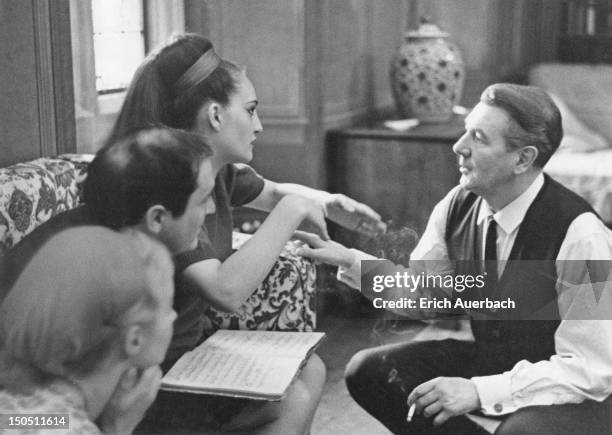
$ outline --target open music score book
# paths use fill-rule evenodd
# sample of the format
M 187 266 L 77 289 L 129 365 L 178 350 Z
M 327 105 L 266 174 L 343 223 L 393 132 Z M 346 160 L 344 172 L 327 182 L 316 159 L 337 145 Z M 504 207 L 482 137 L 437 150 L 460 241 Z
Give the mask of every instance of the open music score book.
M 171 391 L 228 396 L 275 401 L 281 400 L 290 384 L 299 373 L 305 362 L 324 337 L 325 333 L 311 332 L 287 332 L 231 330 L 219 330 L 195 349 L 183 355 L 163 378 L 161 389 Z

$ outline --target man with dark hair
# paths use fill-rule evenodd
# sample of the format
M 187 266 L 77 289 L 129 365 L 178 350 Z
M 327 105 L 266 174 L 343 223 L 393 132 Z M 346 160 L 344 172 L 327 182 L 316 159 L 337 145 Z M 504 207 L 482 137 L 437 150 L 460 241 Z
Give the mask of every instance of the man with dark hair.
M 510 297 L 519 308 L 515 310 L 468 311 L 474 342 L 454 340 L 414 342 L 363 350 L 353 357 L 346 369 L 346 382 L 353 399 L 395 433 L 477 434 L 483 431 L 463 415 L 478 412 L 503 420 L 495 434 L 610 434 L 610 403 L 602 403 L 612 392 L 612 318 L 608 295 L 595 296 L 567 283 L 583 283 L 589 272 L 575 264 L 596 263 L 590 260 L 612 260 L 612 234 L 583 199 L 542 173 L 543 166 L 558 147 L 563 134 L 559 110 L 547 94 L 539 88 L 498 83 L 485 89 L 479 102 L 465 120 L 466 132 L 453 147 L 459 161 L 460 183 L 434 208 L 423 236 L 412 253 L 409 270 L 381 262 L 359 263 L 374 257 L 307 234 L 301 237 L 311 245 L 302 255 L 340 266 L 339 279 L 359 289 L 362 277 L 391 275 L 398 271 L 418 271 L 418 260 L 425 260 L 454 277 L 478 272 L 477 264 L 487 275 L 487 284 L 480 295 L 496 301 Z M 584 288 L 592 289 L 591 282 L 608 283 L 609 263 L 588 279 Z M 459 294 L 456 289 L 451 296 L 469 299 L 468 291 Z M 427 294 L 428 288 L 420 288 L 415 295 Z
M 84 204 L 54 217 L 37 228 L 7 253 L 5 285 L 9 289 L 28 262 L 39 248 L 54 235 L 64 229 L 84 225 L 103 225 L 117 230 L 127 227 L 133 227 L 163 242 L 180 263 L 181 255 L 186 255 L 196 246 L 198 234 L 207 213 L 215 211 L 211 196 L 215 176 L 210 159 L 212 151 L 198 136 L 182 131 L 166 129 L 152 129 L 142 131 L 100 150 L 88 168 L 88 175 L 84 184 Z
M 91 213 L 103 225 L 118 229 L 127 226 L 135 226 L 145 233 L 149 233 L 160 240 L 175 254 L 185 252 L 196 247 L 200 229 L 205 215 L 214 212 L 214 204 L 211 197 L 212 187 L 211 181 L 215 175 L 210 158 L 212 151 L 198 136 L 187 132 L 175 130 L 141 131 L 134 139 L 101 149 L 90 166 L 84 187 L 84 201 Z
M 54 217 L 37 228 L 8 252 L 5 285 L 8 290 L 29 261 L 42 245 L 54 235 L 67 228 L 85 225 L 101 225 L 118 230 L 129 227 L 147 234 L 163 243 L 174 256 L 175 268 L 175 285 L 174 308 L 178 316 L 174 325 L 174 335 L 167 355 L 173 359 L 194 341 L 193 330 L 203 330 L 205 321 L 201 313 L 203 301 L 201 297 L 187 290 L 180 276 L 193 257 L 199 255 L 198 236 L 206 215 L 215 212 L 211 194 L 214 184 L 215 173 L 211 161 L 212 151 L 200 136 L 184 131 L 168 129 L 151 129 L 141 131 L 99 150 L 88 169 L 88 174 L 84 184 L 84 204 Z

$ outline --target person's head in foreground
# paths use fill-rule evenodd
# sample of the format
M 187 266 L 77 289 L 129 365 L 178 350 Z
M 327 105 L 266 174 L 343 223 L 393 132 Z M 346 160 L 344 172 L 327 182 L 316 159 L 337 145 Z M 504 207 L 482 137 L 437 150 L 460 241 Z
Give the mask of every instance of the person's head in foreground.
M 196 34 L 178 35 L 170 42 L 148 56 L 138 69 L 128 89 L 125 101 L 109 140 L 114 141 L 136 130 L 152 126 L 162 126 L 193 131 L 204 136 L 214 152 L 215 167 L 228 163 L 248 163 L 253 157 L 253 141 L 262 128 L 256 109 L 258 102 L 254 87 L 243 69 L 217 55 L 210 40 Z
M 466 131 L 453 147 L 454 152 L 458 155 L 461 175 L 460 184 L 465 188 L 485 198 L 493 208 L 498 209 L 504 206 L 525 190 L 541 170 L 559 146 L 563 133 L 561 118 L 558 108 L 546 92 L 536 87 L 499 83 L 490 86 L 484 90 L 478 103 L 465 119 Z
M 156 128 L 138 132 L 109 145 L 100 150 L 90 165 L 84 187 L 84 200 L 99 223 L 114 229 L 133 227 L 163 242 L 173 254 L 194 248 L 206 214 L 215 211 L 211 196 L 215 174 L 211 165 L 211 151 L 207 144 L 197 135 L 177 130 Z
M 161 372 L 157 366 L 162 362 L 171 337 L 175 313 L 172 308 L 173 292 L 173 266 L 167 249 L 156 241 L 136 231 L 118 233 L 102 227 L 86 226 L 67 230 L 55 236 L 40 249 L 26 267 L 0 307 L 0 408 L 16 412 L 71 412 L 71 430 L 99 419 L 99 424 L 113 430 L 131 431 L 153 399 L 159 386 Z

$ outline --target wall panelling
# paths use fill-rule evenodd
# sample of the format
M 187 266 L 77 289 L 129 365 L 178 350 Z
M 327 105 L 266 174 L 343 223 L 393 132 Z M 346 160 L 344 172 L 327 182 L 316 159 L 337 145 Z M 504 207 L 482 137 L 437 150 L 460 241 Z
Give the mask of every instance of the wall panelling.
M 0 102 L 0 167 L 37 157 L 74 150 L 74 119 L 68 5 L 67 0 L 1 0 L 0 5 L 0 55 L 3 59 L 0 65 Z

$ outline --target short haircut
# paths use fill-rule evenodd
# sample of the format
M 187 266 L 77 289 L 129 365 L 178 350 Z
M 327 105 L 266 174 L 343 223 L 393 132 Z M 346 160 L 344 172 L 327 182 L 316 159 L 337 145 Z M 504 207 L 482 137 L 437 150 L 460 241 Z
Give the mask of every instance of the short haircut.
M 100 224 L 116 229 L 139 223 L 151 206 L 159 204 L 166 207 L 176 218 L 184 213 L 190 196 L 197 188 L 200 167 L 204 159 L 212 155 L 211 149 L 203 140 L 201 136 L 182 131 L 169 129 L 151 129 L 144 130 L 102 148 L 96 155 L 89 167 L 87 177 L 84 183 L 84 201 Z
M 557 106 L 545 91 L 537 87 L 503 83 L 498 83 L 490 86 L 485 89 L 480 98 L 481 102 L 501 109 L 508 113 L 513 122 L 508 128 L 505 135 L 508 149 L 517 149 L 527 146 L 534 146 L 538 151 L 538 155 L 533 165 L 542 168 L 559 146 L 563 135 L 561 115 Z
M 143 309 L 143 320 L 147 322 L 154 320 L 154 313 L 159 304 L 159 290 L 153 291 L 153 285 L 169 284 L 162 291 L 173 292 L 172 279 L 174 268 L 167 248 L 157 241 L 137 231 L 116 232 L 104 227 L 84 226 L 66 230 L 54 236 L 36 253 L 0 306 L 0 386 L 10 390 L 27 392 L 49 380 L 87 374 L 104 365 L 115 347 L 119 345 L 125 326 L 126 315 L 136 309 Z

